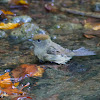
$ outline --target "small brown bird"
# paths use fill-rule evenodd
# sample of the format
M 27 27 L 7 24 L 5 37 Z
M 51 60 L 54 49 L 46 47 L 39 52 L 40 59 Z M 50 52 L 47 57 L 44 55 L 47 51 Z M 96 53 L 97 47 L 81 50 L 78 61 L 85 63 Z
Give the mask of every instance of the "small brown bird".
M 95 52 L 93 51 L 88 51 L 90 50 L 83 48 L 85 47 L 82 47 L 76 50 L 72 50 L 72 51 L 68 49 L 63 48 L 63 47 L 58 44 L 54 43 L 50 38 L 49 35 L 41 34 L 37 35 L 36 34 L 33 38 L 33 43 L 35 47 L 34 48 L 34 53 L 39 59 L 43 61 L 47 61 L 54 62 L 60 64 L 64 64 L 70 60 L 73 56 L 82 56 L 95 55 Z

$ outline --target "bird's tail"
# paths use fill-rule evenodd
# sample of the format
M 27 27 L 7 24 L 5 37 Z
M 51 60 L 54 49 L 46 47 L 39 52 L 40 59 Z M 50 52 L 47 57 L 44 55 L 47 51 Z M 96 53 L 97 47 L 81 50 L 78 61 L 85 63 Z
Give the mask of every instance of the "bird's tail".
M 87 56 L 91 55 L 95 55 L 97 54 L 93 51 L 90 51 L 87 49 L 83 47 L 80 48 L 76 50 L 71 51 L 76 55 L 73 56 Z

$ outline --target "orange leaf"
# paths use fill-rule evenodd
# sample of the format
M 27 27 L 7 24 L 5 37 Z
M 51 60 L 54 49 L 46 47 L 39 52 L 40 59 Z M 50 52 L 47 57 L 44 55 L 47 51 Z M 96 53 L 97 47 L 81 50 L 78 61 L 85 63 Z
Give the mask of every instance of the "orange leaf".
M 26 85 L 22 87 L 22 89 L 20 89 L 20 90 L 13 86 L 12 87 L 2 88 L 0 86 L 0 92 L 1 90 L 0 95 L 1 96 L 11 96 L 16 94 L 17 97 L 17 95 L 20 96 L 18 95 L 25 96 L 27 94 L 21 90 L 24 88 L 30 85 L 30 83 L 27 83 Z
M 15 95 L 24 94 L 24 92 L 20 90 L 19 90 L 16 88 L 6 88 L 4 89 L 0 89 L 2 91 L 7 93 L 9 97 L 9 95 L 10 95 L 17 94 Z M 3 93 L 2 92 L 2 94 L 3 94 Z
M 13 86 L 17 87 L 19 84 L 19 82 L 13 84 L 15 85 Z
M 9 88 L 13 86 L 16 86 L 16 88 L 19 84 L 19 82 L 13 84 L 11 80 L 15 80 L 11 78 L 9 74 L 9 72 L 8 72 L 6 73 L 5 74 L 0 76 L 0 87 L 3 88 Z
M 34 73 L 36 73 L 38 71 L 36 65 L 32 65 L 24 64 L 20 66 L 23 68 L 25 68 L 25 72 L 23 73 L 25 73 L 30 77 L 32 77 Z
M 5 88 L 12 87 L 13 84 L 12 83 L 10 79 L 12 77 L 9 76 L 9 72 L 5 73 L 5 74 L 0 76 L 0 86 L 1 88 Z
M 32 76 L 35 77 L 42 77 L 42 76 L 44 72 L 44 68 L 43 68 L 39 66 L 37 66 L 38 71 Z
M 6 15 L 13 15 L 15 14 L 10 11 L 0 10 Z
M 27 64 L 22 64 L 22 65 L 13 70 L 12 71 L 12 75 L 15 79 L 16 82 L 21 80 L 25 78 L 26 77 L 42 77 L 42 75 L 44 72 L 44 68 L 43 68 L 39 66 Z
M 20 26 L 22 24 L 16 23 L 10 23 L 4 24 L 6 23 L 0 23 L 0 29 L 13 29 Z
M 20 67 L 25 68 L 26 68 L 25 73 L 28 73 L 26 74 L 30 77 L 35 77 L 33 76 L 38 77 L 42 77 L 42 75 L 44 72 L 44 68 L 39 66 L 33 65 L 24 64 Z

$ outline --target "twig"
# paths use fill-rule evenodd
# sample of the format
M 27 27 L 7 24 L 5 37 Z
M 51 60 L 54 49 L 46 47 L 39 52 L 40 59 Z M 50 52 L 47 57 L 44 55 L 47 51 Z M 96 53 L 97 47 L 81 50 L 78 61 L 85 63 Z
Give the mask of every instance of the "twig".
M 60 11 L 65 12 L 66 12 L 79 15 L 91 17 L 98 18 L 100 18 L 100 14 L 98 13 L 90 12 L 86 12 L 73 9 L 65 8 L 61 8 Z

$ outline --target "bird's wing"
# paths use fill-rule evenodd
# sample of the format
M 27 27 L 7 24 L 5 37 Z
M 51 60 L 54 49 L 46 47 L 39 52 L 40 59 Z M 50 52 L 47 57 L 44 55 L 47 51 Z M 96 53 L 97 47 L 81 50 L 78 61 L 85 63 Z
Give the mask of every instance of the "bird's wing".
M 52 46 L 51 46 L 47 48 L 47 54 L 57 55 L 62 53 L 59 51 L 60 50 Z

